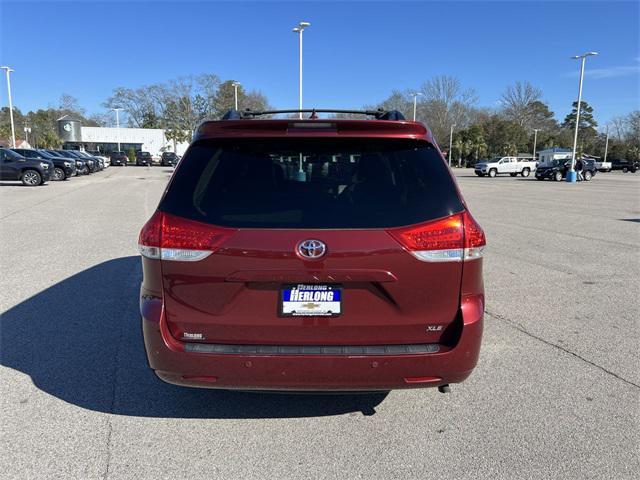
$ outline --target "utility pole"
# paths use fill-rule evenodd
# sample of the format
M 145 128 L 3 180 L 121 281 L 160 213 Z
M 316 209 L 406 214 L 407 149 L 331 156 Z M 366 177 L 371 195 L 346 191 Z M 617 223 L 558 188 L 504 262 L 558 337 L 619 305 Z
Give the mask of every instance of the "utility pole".
M 534 129 L 534 134 L 533 153 L 533 161 L 536 161 L 536 154 L 537 138 L 537 134 L 539 130 L 540 129 Z

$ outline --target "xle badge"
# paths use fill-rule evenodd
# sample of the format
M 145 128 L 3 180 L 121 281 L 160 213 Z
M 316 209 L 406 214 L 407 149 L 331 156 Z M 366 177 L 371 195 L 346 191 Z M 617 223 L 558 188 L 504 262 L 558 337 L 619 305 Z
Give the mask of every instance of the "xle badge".
M 426 330 L 429 332 L 441 331 L 443 328 L 443 326 L 441 325 L 427 325 Z

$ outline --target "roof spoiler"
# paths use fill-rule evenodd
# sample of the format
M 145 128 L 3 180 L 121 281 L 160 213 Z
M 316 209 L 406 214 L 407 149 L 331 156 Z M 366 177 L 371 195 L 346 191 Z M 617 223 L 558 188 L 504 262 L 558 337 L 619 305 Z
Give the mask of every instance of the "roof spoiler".
M 265 111 L 247 109 L 241 112 L 232 108 L 222 116 L 221 120 L 237 120 L 253 118 L 260 116 L 290 113 L 310 113 L 309 119 L 317 119 L 317 113 L 357 114 L 374 117 L 378 120 L 399 121 L 405 120 L 404 114 L 396 110 L 386 110 L 382 109 L 374 110 L 350 110 L 328 109 L 304 109 L 282 110 L 263 110 Z

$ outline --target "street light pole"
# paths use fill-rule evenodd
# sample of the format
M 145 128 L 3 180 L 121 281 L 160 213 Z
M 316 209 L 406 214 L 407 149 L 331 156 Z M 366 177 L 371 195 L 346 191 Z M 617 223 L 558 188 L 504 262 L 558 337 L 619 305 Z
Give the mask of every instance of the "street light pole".
M 301 21 L 297 27 L 293 28 L 293 32 L 298 33 L 299 37 L 299 110 L 303 109 L 303 37 L 303 32 L 305 28 L 310 26 L 310 22 Z M 303 118 L 301 110 L 299 113 L 299 119 Z
M 606 162 L 607 160 L 608 147 L 609 139 L 609 125 L 607 125 L 606 128 L 606 135 L 605 148 L 603 162 Z
M 238 82 L 233 82 L 234 91 L 235 107 L 236 112 L 238 109 L 238 88 L 241 84 Z
M 120 151 L 120 145 L 119 118 L 119 111 L 124 109 L 120 108 L 113 108 L 112 110 L 116 112 L 116 129 L 117 129 L 116 133 L 117 139 L 117 150 Z
M 535 163 L 536 159 L 536 154 L 537 138 L 537 134 L 539 130 L 540 129 L 534 129 L 534 134 L 533 153 L 533 160 Z
M 456 124 L 452 124 L 450 130 L 450 137 L 448 161 L 448 166 L 451 167 L 452 146 L 452 139 L 454 127 L 456 126 Z
M 12 136 L 12 148 L 16 148 L 15 131 L 13 112 L 12 99 L 11 86 L 10 77 L 10 73 L 15 71 L 8 66 L 0 66 L 1 69 L 5 70 L 6 74 L 8 95 L 9 110 L 10 116 L 10 120 Z
M 416 121 L 417 107 L 417 96 L 421 95 L 423 94 L 419 92 L 415 92 L 411 95 L 413 95 L 413 121 Z
M 569 171 L 566 176 L 566 181 L 572 183 L 577 181 L 577 175 L 575 171 L 576 157 L 577 144 L 579 125 L 581 105 L 583 82 L 584 73 L 585 67 L 586 57 L 590 56 L 594 56 L 598 54 L 597 52 L 588 52 L 582 55 L 571 57 L 573 59 L 581 59 L 581 65 L 579 83 L 578 103 L 577 104 L 576 121 L 572 154 L 572 158 Z

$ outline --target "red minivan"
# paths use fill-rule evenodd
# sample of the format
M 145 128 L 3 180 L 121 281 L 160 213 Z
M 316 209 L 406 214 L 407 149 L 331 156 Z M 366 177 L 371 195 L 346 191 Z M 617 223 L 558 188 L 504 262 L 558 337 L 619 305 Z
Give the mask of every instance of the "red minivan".
M 466 379 L 477 363 L 481 341 L 484 305 L 482 257 L 486 237 L 467 207 L 428 129 L 422 123 L 405 121 L 398 112 L 375 112 L 371 120 L 317 119 L 315 112 L 307 119 L 258 119 L 262 111 L 201 123 L 188 150 L 175 171 L 155 213 L 143 227 L 138 240 L 143 268 L 140 303 L 145 345 L 150 366 L 163 381 L 186 386 L 249 390 L 334 391 L 386 391 L 399 388 L 440 387 Z

